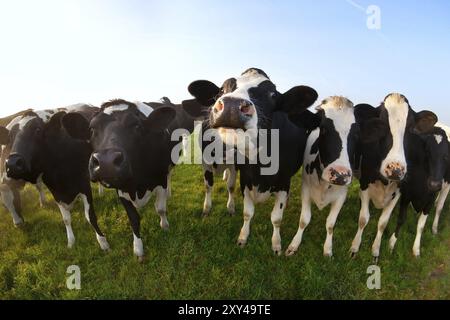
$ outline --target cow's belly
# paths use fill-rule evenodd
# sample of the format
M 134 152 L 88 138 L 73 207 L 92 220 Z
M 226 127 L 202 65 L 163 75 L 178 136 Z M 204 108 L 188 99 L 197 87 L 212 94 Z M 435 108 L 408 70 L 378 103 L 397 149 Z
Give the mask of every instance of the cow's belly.
M 129 193 L 124 192 L 120 190 L 119 189 L 118 193 L 120 197 L 125 199 L 129 201 L 138 209 L 139 209 L 145 206 L 149 201 L 151 197 L 153 192 L 148 190 L 144 195 L 142 198 L 139 198 L 137 194 L 135 195 L 135 199 L 132 199 Z
M 270 198 L 271 194 L 271 191 L 261 192 L 258 190 L 258 186 L 253 186 L 252 190 L 248 192 L 251 198 L 254 203 L 262 203 L 266 201 Z
M 398 182 L 391 182 L 387 185 L 384 185 L 381 181 L 377 181 L 374 183 L 369 185 L 368 192 L 369 192 L 369 196 L 374 205 L 378 209 L 382 209 L 386 207 L 395 197 L 399 191 Z

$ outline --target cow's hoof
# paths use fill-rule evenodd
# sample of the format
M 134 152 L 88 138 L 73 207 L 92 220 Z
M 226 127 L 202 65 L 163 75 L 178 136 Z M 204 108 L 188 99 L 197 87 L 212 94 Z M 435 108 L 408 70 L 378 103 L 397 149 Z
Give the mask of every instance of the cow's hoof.
M 74 247 L 74 243 L 68 243 L 67 246 L 68 249 L 72 249 Z
M 140 264 L 141 262 L 141 264 L 145 262 L 145 256 L 137 256 L 137 259 Z
M 418 259 L 418 257 L 419 259 L 421 254 L 420 251 L 413 251 L 413 256 Z
M 377 256 L 373 256 L 373 263 L 374 265 L 378 265 L 379 261 L 379 257 Z
M 234 209 L 230 209 L 229 208 L 228 213 L 230 216 L 234 216 L 236 213 Z
M 281 246 L 274 246 L 276 247 L 272 247 L 272 250 L 276 256 L 281 256 L 282 252 L 282 250 Z
M 297 249 L 290 247 L 286 250 L 285 255 L 288 256 L 292 256 L 296 254 L 297 250 Z
M 169 224 L 168 222 L 166 223 L 161 223 L 160 225 L 162 230 L 167 232 L 168 230 L 169 232 Z
M 438 228 L 433 227 L 432 232 L 433 235 L 438 235 Z
M 331 252 L 324 252 L 323 254 L 325 258 L 327 258 L 332 259 L 333 257 L 333 253 Z
M 247 240 L 241 239 L 239 239 L 237 243 L 239 247 L 243 248 L 244 247 L 246 246 L 247 242 Z
M 110 246 L 105 237 L 99 236 L 98 235 L 97 239 L 100 246 L 103 251 L 110 251 Z
M 23 226 L 25 223 L 23 219 L 21 217 L 20 219 L 13 221 L 14 225 L 16 228 L 20 228 L 23 227 Z

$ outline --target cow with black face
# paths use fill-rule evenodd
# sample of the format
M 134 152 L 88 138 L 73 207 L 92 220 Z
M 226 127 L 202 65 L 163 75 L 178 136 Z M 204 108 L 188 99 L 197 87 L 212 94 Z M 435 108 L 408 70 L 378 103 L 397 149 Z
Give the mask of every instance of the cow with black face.
M 291 177 L 301 168 L 307 135 L 307 130 L 296 125 L 288 119 L 290 113 L 300 113 L 313 104 L 318 95 L 314 89 L 304 86 L 295 87 L 283 94 L 278 92 L 275 85 L 269 78 L 265 72 L 259 69 L 251 68 L 244 72 L 240 77 L 227 80 L 221 88 L 208 81 L 202 80 L 193 82 L 189 87 L 189 91 L 199 103 L 210 108 L 208 128 L 217 130 L 219 137 L 225 145 L 237 148 L 239 153 L 247 157 L 245 162 L 236 164 L 240 174 L 240 184 L 244 199 L 244 223 L 238 239 L 238 244 L 243 247 L 247 242 L 250 231 L 250 223 L 255 211 L 255 204 L 268 200 L 271 194 L 275 194 L 275 203 L 271 216 L 273 227 L 272 248 L 275 253 L 281 254 L 281 243 L 280 228 L 283 212 L 287 204 Z M 261 161 L 262 154 L 270 154 L 278 162 L 275 171 L 269 173 L 264 171 L 269 165 Z M 260 135 L 266 129 L 269 137 L 278 135 L 278 141 L 269 138 L 266 145 L 260 145 Z M 240 148 L 242 134 L 251 141 Z
M 302 239 L 303 233 L 311 219 L 311 201 L 313 201 L 320 210 L 331 204 L 330 212 L 326 222 L 327 237 L 324 246 L 324 256 L 332 257 L 332 244 L 333 230 L 339 213 L 346 199 L 348 188 L 352 180 L 356 146 L 358 139 L 359 128 L 355 121 L 353 103 L 344 97 L 334 96 L 325 100 L 317 107 L 318 113 L 314 114 L 309 112 L 308 122 L 311 127 L 312 131 L 308 138 L 304 158 L 302 181 L 302 207 L 298 231 L 287 250 L 286 255 L 292 255 L 297 251 Z
M 67 114 L 73 114 L 84 119 L 90 119 L 97 108 L 87 105 L 76 105 L 71 107 L 61 109 L 40 111 L 29 111 L 11 121 L 7 127 L 0 127 L 0 142 L 3 146 L 1 162 L 2 179 L 0 189 L 3 202 L 11 213 L 15 224 L 19 224 L 24 221 L 20 213 L 20 190 L 26 182 L 37 184 L 42 183 L 46 185 L 54 197 L 62 214 L 67 233 L 68 247 L 73 247 L 75 240 L 71 225 L 71 209 L 77 197 L 81 197 L 84 203 L 85 217 L 95 230 L 98 242 L 103 250 L 108 250 L 109 246 L 97 223 L 97 219 L 94 211 L 91 187 L 87 167 L 91 150 L 88 143 L 71 138 L 61 124 L 62 117 Z
M 75 114 L 68 114 L 63 119 L 63 124 L 73 137 L 89 142 L 93 151 L 88 165 L 91 180 L 102 184 L 107 187 L 116 189 L 120 200 L 126 211 L 133 231 L 133 245 L 135 254 L 142 262 L 144 255 L 143 244 L 140 233 L 140 218 L 137 210 L 146 205 L 154 193 L 156 195 L 155 208 L 160 217 L 160 225 L 165 231 L 170 227 L 167 218 L 168 181 L 171 168 L 175 165 L 178 159 L 172 159 L 172 148 L 180 142 L 171 140 L 171 132 L 178 127 L 193 131 L 194 119 L 187 114 L 180 106 L 175 106 L 169 102 L 152 106 L 148 103 L 132 102 L 121 100 L 113 100 L 102 105 L 101 110 L 89 121 Z
M 450 168 L 449 155 L 449 144 L 445 130 L 437 127 L 433 127 L 430 131 L 423 133 L 411 135 L 407 143 L 407 152 L 406 156 L 408 163 L 408 172 L 406 177 L 402 182 L 400 188 L 401 192 L 400 207 L 396 230 L 391 236 L 389 244 L 391 251 L 393 250 L 397 241 L 400 230 L 406 219 L 408 206 L 411 204 L 417 213 L 420 213 L 417 228 L 416 238 L 413 248 L 413 255 L 416 257 L 420 256 L 420 248 L 421 238 L 426 221 L 435 201 L 438 192 L 441 191 L 445 177 L 449 175 Z
M 366 104 L 362 104 L 355 107 L 355 115 L 361 129 L 361 136 L 359 148 L 360 157 L 357 162 L 361 171 L 360 182 L 360 189 L 361 207 L 359 219 L 358 230 L 352 244 L 351 249 L 352 256 L 355 256 L 359 249 L 362 239 L 362 233 L 370 218 L 369 205 L 371 200 L 377 209 L 382 209 L 382 213 L 378 222 L 378 232 L 372 247 L 372 254 L 375 260 L 378 261 L 382 236 L 395 206 L 400 198 L 400 183 L 406 175 L 408 169 L 406 155 L 407 142 L 413 134 L 428 132 L 434 125 L 437 119 L 436 115 L 428 110 L 417 113 L 412 109 L 406 97 L 400 94 L 394 93 L 388 95 L 380 106 L 376 108 Z

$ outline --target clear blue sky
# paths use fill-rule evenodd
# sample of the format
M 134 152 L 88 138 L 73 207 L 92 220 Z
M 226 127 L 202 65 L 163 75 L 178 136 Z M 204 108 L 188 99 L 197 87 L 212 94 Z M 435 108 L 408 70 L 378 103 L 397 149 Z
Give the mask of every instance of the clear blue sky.
M 356 103 L 365 102 L 378 104 L 388 92 L 398 91 L 405 94 L 417 110 L 427 108 L 436 112 L 444 122 L 450 124 L 450 47 L 450 1 L 325 0 L 321 1 L 229 0 L 225 1 L 189 0 L 152 1 L 134 0 L 16 0 L 12 1 L 0 0 L 0 116 L 26 107 L 43 108 L 62 106 L 79 102 L 99 103 L 117 97 L 133 100 L 152 101 L 166 95 L 176 102 L 189 97 L 186 88 L 191 81 L 201 78 L 207 78 L 220 84 L 226 78 L 237 75 L 245 69 L 252 66 L 264 69 L 282 92 L 295 85 L 306 84 L 315 88 L 322 98 L 333 94 L 345 95 Z M 369 30 L 366 26 L 367 15 L 363 9 L 372 4 L 381 8 L 381 31 Z

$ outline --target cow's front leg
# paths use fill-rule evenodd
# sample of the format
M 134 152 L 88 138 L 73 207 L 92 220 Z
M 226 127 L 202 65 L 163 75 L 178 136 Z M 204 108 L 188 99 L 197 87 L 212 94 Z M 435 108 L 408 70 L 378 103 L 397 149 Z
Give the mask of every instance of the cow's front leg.
M 244 191 L 243 210 L 244 223 L 243 223 L 238 240 L 238 245 L 242 247 L 246 245 L 250 233 L 250 229 L 251 219 L 252 219 L 254 215 L 255 207 L 254 203 L 250 195 L 250 190 L 246 187 Z
M 224 174 L 224 176 L 226 175 L 227 188 L 228 192 L 228 197 L 227 206 L 228 212 L 231 216 L 235 214 L 235 203 L 234 194 L 236 182 L 236 171 L 234 167 L 231 168 L 226 170 Z M 225 173 L 228 171 L 228 174 Z
M 287 203 L 288 195 L 287 191 L 281 191 L 276 194 L 275 206 L 274 204 L 273 210 L 271 214 L 271 219 L 273 226 L 272 249 L 276 255 L 281 255 L 281 251 L 282 247 L 281 242 L 280 228 L 283 216 L 283 213 Z
M 309 224 L 311 220 L 311 200 L 309 190 L 307 187 L 302 187 L 302 206 L 301 211 L 298 231 L 297 232 L 286 251 L 286 256 L 290 256 L 294 255 L 297 251 L 302 241 L 304 231 Z
M 140 236 L 140 217 L 135 206 L 131 202 L 124 198 L 119 197 L 122 204 L 125 208 L 132 228 L 134 241 L 133 242 L 134 253 L 138 258 L 139 262 L 143 262 L 144 258 L 144 253 L 143 244 L 142 240 Z
M 370 206 L 370 198 L 368 189 L 364 190 L 361 190 L 360 193 L 361 206 L 360 211 L 358 225 L 358 230 L 352 243 L 351 249 L 350 250 L 353 257 L 358 253 L 361 245 L 363 232 L 369 221 L 370 217 L 369 204 Z
M 92 191 L 89 186 L 89 190 L 85 190 L 86 194 L 80 194 L 83 201 L 84 207 L 85 217 L 87 221 L 88 221 L 95 231 L 97 240 L 102 250 L 106 251 L 110 249 L 109 243 L 107 242 L 106 238 L 100 229 L 98 225 L 97 217 L 94 209 L 92 195 Z
M 68 248 L 72 248 L 75 242 L 75 237 L 72 229 L 71 222 L 71 214 L 72 204 L 67 204 L 63 202 L 59 202 L 57 203 L 61 213 L 66 230 L 68 243 Z
M 379 257 L 382 238 L 384 231 L 390 219 L 392 213 L 397 203 L 400 198 L 400 192 L 398 191 L 395 196 L 383 210 L 379 220 L 378 223 L 378 229 L 377 234 L 372 247 L 372 252 L 373 258 L 377 261 Z
M 345 192 L 345 194 L 340 197 L 334 202 L 332 203 L 329 215 L 327 218 L 326 223 L 326 229 L 327 233 L 326 240 L 324 244 L 324 249 L 323 253 L 325 257 L 332 257 L 333 255 L 332 248 L 333 242 L 332 244 L 334 228 L 337 218 L 345 202 L 347 192 Z
M 157 187 L 155 193 L 156 191 L 155 209 L 158 214 L 160 217 L 160 225 L 162 229 L 167 231 L 169 228 L 169 223 L 167 217 L 167 200 L 169 196 L 168 195 L 168 190 L 161 187 Z
M 20 191 L 16 189 L 12 189 L 6 185 L 1 186 L 1 197 L 4 204 L 7 209 L 10 213 L 12 217 L 14 225 L 17 226 L 23 224 L 24 220 L 21 214 L 21 206 Z

